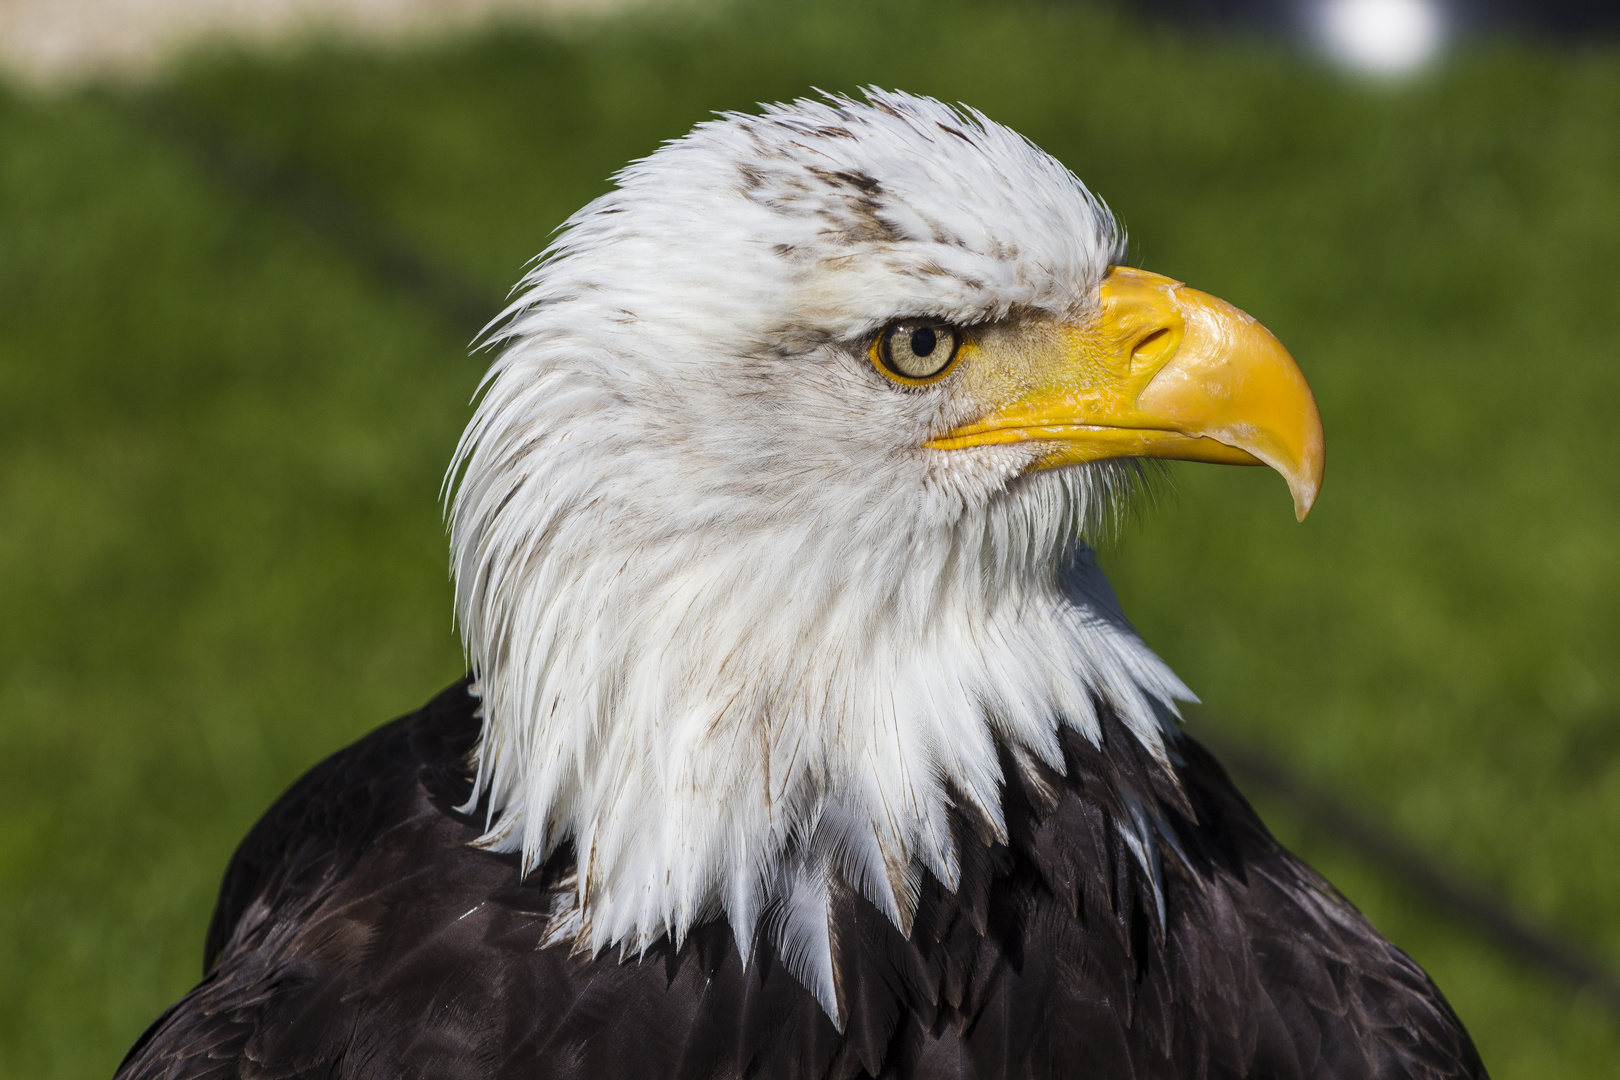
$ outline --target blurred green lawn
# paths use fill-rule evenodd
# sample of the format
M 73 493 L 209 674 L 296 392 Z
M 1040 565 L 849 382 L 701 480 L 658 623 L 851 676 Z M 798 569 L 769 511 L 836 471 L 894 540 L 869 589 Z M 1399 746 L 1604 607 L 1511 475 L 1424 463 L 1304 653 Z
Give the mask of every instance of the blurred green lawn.
M 1328 481 L 1313 517 L 1296 527 L 1281 480 L 1259 470 L 1177 469 L 1174 493 L 1143 514 L 1106 556 L 1130 613 L 1216 714 L 1550 924 L 1588 941 L 1620 966 L 1620 429 L 1620 53 L 1477 49 L 1405 88 L 1364 86 L 1265 45 L 1182 40 L 1078 5 L 838 4 L 759 7 L 696 19 L 653 17 L 550 37 L 510 30 L 399 57 L 317 49 L 274 60 L 219 58 L 192 64 L 163 90 L 375 212 L 435 259 L 500 295 L 567 213 L 603 189 L 610 171 L 717 109 L 872 83 L 963 100 L 1020 129 L 1074 167 L 1129 223 L 1136 262 L 1224 296 L 1260 317 L 1295 351 L 1318 393 L 1330 439 Z M 0 88 L 0 872 L 0 1074 L 44 1078 L 108 1075 L 141 1027 L 195 981 L 213 889 L 235 841 L 302 769 L 458 675 L 437 488 L 483 363 L 431 310 L 382 286 L 308 226 L 228 189 L 101 94 L 40 99 Z M 1278 814 L 1273 822 L 1437 977 L 1500 1078 L 1615 1076 L 1620 1026 L 1564 989 L 1503 959 Z

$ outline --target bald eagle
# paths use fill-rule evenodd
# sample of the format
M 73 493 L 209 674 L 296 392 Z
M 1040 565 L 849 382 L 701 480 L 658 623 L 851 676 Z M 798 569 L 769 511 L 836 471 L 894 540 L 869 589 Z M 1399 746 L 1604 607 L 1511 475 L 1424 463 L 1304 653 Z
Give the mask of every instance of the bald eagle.
M 1124 263 L 1124 236 L 1105 206 L 1057 160 L 977 112 L 876 90 L 720 116 L 620 172 L 613 189 L 572 216 L 491 336 L 499 350 L 450 471 L 452 569 L 470 676 L 315 767 L 274 804 L 231 859 L 206 939 L 204 980 L 140 1036 L 120 1077 L 656 1077 L 1440 1078 L 1486 1075 L 1467 1034 L 1430 980 L 1327 883 L 1275 842 L 1209 754 L 1180 730 L 1176 703 L 1193 697 L 1126 621 L 1088 543 L 1129 493 L 1147 457 L 1271 466 L 1284 476 L 1303 519 L 1323 478 L 1323 432 L 1311 391 L 1284 347 L 1255 320 L 1216 298 Z

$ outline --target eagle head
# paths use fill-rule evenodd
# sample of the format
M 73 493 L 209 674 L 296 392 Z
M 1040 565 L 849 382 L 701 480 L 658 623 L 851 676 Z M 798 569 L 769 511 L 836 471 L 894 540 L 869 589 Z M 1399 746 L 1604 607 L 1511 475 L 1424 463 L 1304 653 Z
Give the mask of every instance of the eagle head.
M 485 714 L 473 798 L 488 808 L 487 847 L 520 853 L 526 871 L 571 842 L 577 875 L 564 925 L 582 948 L 636 951 L 712 917 L 727 919 L 745 959 L 764 941 L 838 1018 L 828 912 L 840 890 L 859 892 L 907 932 L 924 874 L 955 888 L 960 858 L 948 821 L 954 807 L 1002 829 L 1000 747 L 1062 770 L 1061 728 L 1096 741 L 1105 707 L 1152 753 L 1163 756 L 1185 688 L 1131 630 L 1085 543 L 1146 457 L 1271 465 L 1287 479 L 1300 518 L 1314 499 L 1324 467 L 1321 422 L 1305 380 L 1278 341 L 1241 311 L 1166 278 L 1123 266 L 1124 236 L 1107 209 L 1058 161 L 985 116 L 914 96 L 877 91 L 721 116 L 624 169 L 612 190 L 574 214 L 529 274 L 494 341 L 500 348 L 456 457 L 451 520 L 457 615 Z

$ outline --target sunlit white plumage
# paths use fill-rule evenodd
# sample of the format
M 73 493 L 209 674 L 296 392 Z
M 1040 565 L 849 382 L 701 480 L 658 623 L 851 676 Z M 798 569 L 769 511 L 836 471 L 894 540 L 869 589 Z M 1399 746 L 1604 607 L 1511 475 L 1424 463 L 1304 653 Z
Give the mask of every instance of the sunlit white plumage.
M 866 357 L 872 336 L 896 318 L 931 316 L 967 326 L 1024 312 L 1083 318 L 1123 240 L 1110 214 L 1065 167 L 1008 129 L 923 98 L 874 92 L 864 104 L 840 98 L 721 117 L 624 170 L 613 190 L 577 213 L 532 272 L 496 340 L 501 350 L 460 450 L 452 512 L 457 611 L 486 712 L 474 798 L 489 797 L 488 845 L 536 866 L 560 841 L 576 844 L 578 944 L 633 952 L 723 914 L 746 958 L 759 930 L 836 1019 L 827 890 L 841 878 L 906 929 L 924 872 L 953 887 L 958 869 L 946 813 L 957 800 L 1000 822 L 998 739 L 1061 769 L 1056 733 L 1065 724 L 1096 740 L 1095 700 L 1107 701 L 1153 753 L 1186 688 L 1129 628 L 1082 539 L 1132 472 L 1113 462 L 1025 473 L 1039 450 L 1026 443 L 944 452 L 921 445 L 982 407 L 968 394 L 897 388 Z

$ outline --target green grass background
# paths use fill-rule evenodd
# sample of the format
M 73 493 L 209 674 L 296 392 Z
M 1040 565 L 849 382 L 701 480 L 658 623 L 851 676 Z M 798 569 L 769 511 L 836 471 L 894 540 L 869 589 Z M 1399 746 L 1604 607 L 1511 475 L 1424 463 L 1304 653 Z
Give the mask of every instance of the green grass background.
M 1329 438 L 1328 482 L 1308 523 L 1295 526 L 1282 481 L 1260 470 L 1178 467 L 1175 487 L 1105 554 L 1127 606 L 1149 640 L 1228 723 L 1620 967 L 1620 212 L 1620 53 L 1476 45 L 1403 87 L 1364 85 L 1268 44 L 1178 38 L 1081 5 L 840 3 L 652 16 L 549 36 L 510 29 L 391 56 L 316 46 L 274 59 L 214 58 L 192 62 L 160 87 L 255 146 L 354 199 L 444 265 L 501 294 L 567 213 L 604 188 L 609 172 L 718 109 L 871 83 L 968 101 L 1048 147 L 1106 197 L 1132 230 L 1134 261 L 1224 296 L 1263 319 L 1293 349 L 1317 391 Z M 228 188 L 102 93 L 41 97 L 0 86 L 0 1075 L 44 1078 L 108 1075 L 141 1027 L 196 980 L 211 895 L 233 844 L 274 796 L 304 768 L 458 675 L 437 487 L 481 368 L 459 332 L 293 218 Z M 1272 822 L 1436 976 L 1501 1078 L 1596 1078 L 1620 1075 L 1620 1025 L 1561 986 L 1509 962 L 1278 813 Z

